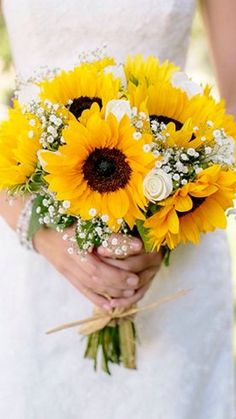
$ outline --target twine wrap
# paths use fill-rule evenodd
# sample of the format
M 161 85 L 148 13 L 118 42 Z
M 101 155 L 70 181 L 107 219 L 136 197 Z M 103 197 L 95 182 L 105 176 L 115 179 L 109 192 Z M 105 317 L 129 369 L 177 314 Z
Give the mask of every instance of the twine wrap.
M 85 336 L 100 330 L 109 325 L 113 326 L 112 325 L 113 322 L 118 322 L 122 319 L 127 318 L 131 318 L 136 314 L 140 312 L 153 309 L 165 303 L 176 300 L 180 297 L 187 295 L 190 290 L 181 290 L 176 293 L 170 296 L 164 297 L 157 301 L 151 304 L 141 307 L 132 306 L 128 308 L 116 308 L 110 312 L 104 310 L 98 307 L 95 307 L 94 312 L 92 316 L 85 319 L 72 322 L 61 325 L 46 332 L 46 334 L 50 334 L 54 333 L 71 328 L 79 326 L 79 333 Z

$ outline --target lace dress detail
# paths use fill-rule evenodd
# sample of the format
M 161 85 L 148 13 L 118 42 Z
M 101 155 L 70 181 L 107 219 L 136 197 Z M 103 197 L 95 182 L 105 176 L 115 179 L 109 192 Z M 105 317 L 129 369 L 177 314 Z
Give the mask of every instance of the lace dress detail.
M 122 61 L 127 54 L 132 53 L 154 54 L 159 56 L 161 60 L 168 58 L 182 66 L 184 63 L 195 2 L 191 0 L 95 0 L 92 4 L 89 0 L 42 0 L 38 2 L 34 0 L 17 0 L 17 14 L 14 0 L 4 0 L 3 6 L 10 36 L 12 49 L 16 67 L 18 72 L 24 75 L 31 75 L 33 70 L 45 65 L 52 67 L 63 67 L 72 65 L 81 51 L 92 50 L 104 44 L 108 44 L 108 51 Z
M 234 396 L 232 341 L 232 301 L 230 259 L 225 233 L 220 231 L 204 236 L 199 246 L 181 246 L 172 254 L 170 268 L 163 267 L 156 277 L 142 304 L 150 303 L 163 296 L 170 295 L 182 288 L 190 289 L 188 296 L 137 316 L 140 341 L 138 352 L 138 371 L 130 371 L 114 366 L 110 377 L 101 372 L 95 374 L 89 361 L 83 359 L 84 343 L 73 330 L 46 337 L 45 330 L 62 322 L 83 318 L 91 313 L 91 303 L 81 295 L 39 255 L 27 251 L 20 247 L 14 233 L 0 220 L 1 241 L 0 245 L 1 291 L 0 325 L 1 346 L 0 357 L 0 417 L 12 419 L 222 419 L 234 419 Z M 46 65 L 50 67 L 66 67 L 76 62 L 79 52 L 99 47 L 105 42 L 108 46 L 108 51 L 121 60 L 129 53 L 155 54 L 162 60 L 168 58 L 183 66 L 185 59 L 195 0 L 64 0 L 17 0 L 3 0 L 3 6 L 17 72 L 26 77 L 39 67 Z

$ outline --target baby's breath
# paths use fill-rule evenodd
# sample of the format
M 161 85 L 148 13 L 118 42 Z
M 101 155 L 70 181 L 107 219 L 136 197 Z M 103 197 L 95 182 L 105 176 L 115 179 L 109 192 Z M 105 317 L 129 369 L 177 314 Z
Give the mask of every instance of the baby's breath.
M 91 220 L 84 220 L 78 217 L 76 224 L 76 241 L 79 248 L 79 253 L 85 253 L 91 248 L 95 246 L 97 247 L 101 245 L 105 247 L 108 242 L 109 237 L 111 236 L 112 232 L 106 223 L 100 217 L 96 217 Z

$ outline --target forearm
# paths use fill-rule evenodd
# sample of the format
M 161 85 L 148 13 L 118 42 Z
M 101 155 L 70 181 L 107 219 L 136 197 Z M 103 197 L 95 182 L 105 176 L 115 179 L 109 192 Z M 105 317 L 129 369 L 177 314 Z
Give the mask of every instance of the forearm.
M 236 116 L 236 27 L 235 23 L 236 17 L 236 4 L 235 0 L 200 0 L 203 18 L 208 36 L 209 39 L 210 49 L 221 96 L 225 99 L 228 112 Z
M 0 192 L 0 216 L 5 219 L 7 223 L 12 229 L 16 230 L 17 223 L 19 216 L 20 213 L 23 207 L 26 200 L 26 198 L 21 197 L 13 198 L 11 206 L 9 203 L 9 199 L 5 191 L 1 191 L 3 192 Z

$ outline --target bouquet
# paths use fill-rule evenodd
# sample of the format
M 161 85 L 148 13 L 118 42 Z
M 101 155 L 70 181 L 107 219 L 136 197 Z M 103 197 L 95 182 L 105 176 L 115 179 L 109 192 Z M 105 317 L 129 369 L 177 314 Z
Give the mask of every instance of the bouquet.
M 128 56 L 124 64 L 118 66 L 113 58 L 105 57 L 84 58 L 77 66 L 68 70 L 57 70 L 33 81 L 38 91 L 34 99 L 23 105 L 16 99 L 7 119 L 0 125 L 0 187 L 13 196 L 26 195 L 31 197 L 33 204 L 28 236 L 32 238 L 39 227 L 54 228 L 62 232 L 69 226 L 74 226 L 74 237 L 63 237 L 69 240 L 69 252 L 78 252 L 82 257 L 100 245 L 107 247 L 114 232 L 141 237 L 147 252 L 162 250 L 167 265 L 170 252 L 180 244 L 191 242 L 197 245 L 203 233 L 226 227 L 226 212 L 233 204 L 236 188 L 235 153 L 236 126 L 232 116 L 226 114 L 224 102 L 214 100 L 209 86 L 203 87 L 194 83 L 190 78 L 171 62 L 160 63 L 156 57 L 143 58 L 139 56 Z M 134 314 L 140 309 L 131 306 L 128 310 L 116 309 L 110 314 L 97 307 L 92 318 L 63 326 L 63 328 L 81 324 L 80 332 L 88 337 L 85 356 L 94 360 L 95 366 L 101 349 L 104 371 L 109 372 L 109 363 L 121 363 L 128 368 L 136 368 L 136 335 Z M 125 243 L 115 251 L 118 257 L 128 251 Z

